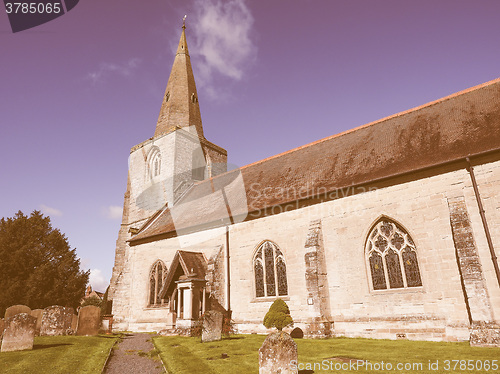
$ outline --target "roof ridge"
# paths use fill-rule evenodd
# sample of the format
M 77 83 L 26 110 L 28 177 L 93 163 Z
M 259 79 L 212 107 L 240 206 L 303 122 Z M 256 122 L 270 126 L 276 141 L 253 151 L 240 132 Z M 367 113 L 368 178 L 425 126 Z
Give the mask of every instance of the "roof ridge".
M 239 168 L 240 170 L 271 160 L 320 143 L 354 132 L 361 129 L 381 123 L 394 118 L 432 106 L 451 99 L 485 87 L 500 82 L 500 77 L 490 81 L 465 89 L 441 98 L 410 109 L 387 116 L 382 118 L 356 127 L 312 142 L 286 151 L 243 166 Z

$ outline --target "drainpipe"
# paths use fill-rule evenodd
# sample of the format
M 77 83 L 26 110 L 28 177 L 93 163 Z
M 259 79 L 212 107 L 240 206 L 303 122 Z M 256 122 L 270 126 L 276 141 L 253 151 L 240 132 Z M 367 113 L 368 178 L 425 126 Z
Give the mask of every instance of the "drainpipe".
M 471 164 L 469 157 L 466 158 L 467 164 L 467 169 L 470 175 L 471 180 L 479 210 L 488 245 L 490 252 L 498 283 L 500 288 L 500 271 L 497 259 L 487 222 L 484 209 L 482 203 L 477 185 L 473 167 Z
M 226 309 L 229 313 L 231 309 L 230 298 L 230 261 L 229 240 L 229 226 L 226 226 L 226 246 L 225 244 L 226 252 L 226 304 Z

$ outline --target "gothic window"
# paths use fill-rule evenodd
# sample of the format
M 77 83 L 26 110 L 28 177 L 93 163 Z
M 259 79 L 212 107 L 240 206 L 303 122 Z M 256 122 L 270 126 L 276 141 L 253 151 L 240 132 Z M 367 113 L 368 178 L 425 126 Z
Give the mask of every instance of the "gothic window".
M 156 306 L 161 305 L 161 300 L 160 293 L 163 282 L 167 274 L 167 270 L 165 265 L 161 260 L 157 260 L 153 265 L 150 272 L 149 283 L 149 306 Z
M 422 286 L 415 245 L 409 234 L 399 225 L 388 218 L 384 217 L 375 224 L 368 236 L 366 244 L 366 251 L 368 266 L 370 270 L 372 285 L 374 290 L 406 288 Z
M 253 262 L 256 297 L 261 297 L 284 296 L 288 294 L 287 280 L 285 259 L 282 253 L 275 243 L 268 241 L 264 241 L 258 248 L 254 257 Z
M 155 147 L 150 153 L 148 158 L 149 174 L 149 179 L 154 179 L 154 178 L 159 176 L 161 172 L 161 155 L 159 149 Z

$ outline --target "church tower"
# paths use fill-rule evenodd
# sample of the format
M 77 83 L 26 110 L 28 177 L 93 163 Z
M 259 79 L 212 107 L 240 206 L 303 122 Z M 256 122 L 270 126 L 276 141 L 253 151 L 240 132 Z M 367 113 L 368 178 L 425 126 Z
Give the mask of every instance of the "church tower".
M 116 324 L 127 319 L 131 285 L 127 260 L 129 248 L 127 241 L 145 225 L 159 211 L 173 206 L 191 186 L 201 180 L 226 172 L 227 168 L 227 154 L 226 150 L 208 141 L 204 136 L 197 92 L 186 39 L 185 25 L 183 25 L 180 39 L 162 102 L 158 119 L 153 137 L 133 147 L 130 152 L 127 188 L 125 195 L 122 222 L 117 241 L 114 267 L 108 296 L 113 300 L 113 312 Z

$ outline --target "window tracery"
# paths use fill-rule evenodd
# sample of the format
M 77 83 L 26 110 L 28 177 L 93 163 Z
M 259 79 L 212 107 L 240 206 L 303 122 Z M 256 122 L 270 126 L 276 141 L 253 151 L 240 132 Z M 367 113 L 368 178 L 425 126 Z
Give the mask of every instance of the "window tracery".
M 167 274 L 167 270 L 165 265 L 161 260 L 157 260 L 153 265 L 150 272 L 149 283 L 149 306 L 156 306 L 161 305 L 161 300 L 160 293 L 163 282 Z
M 409 234 L 399 225 L 388 218 L 381 218 L 374 226 L 368 236 L 366 244 L 366 253 L 371 276 L 373 290 L 393 289 L 423 286 L 422 283 L 417 258 L 415 245 Z
M 253 263 L 255 282 L 256 297 L 261 297 L 284 296 L 288 294 L 288 290 L 285 259 L 282 253 L 275 243 L 268 241 L 264 241 L 258 248 L 254 257 Z

